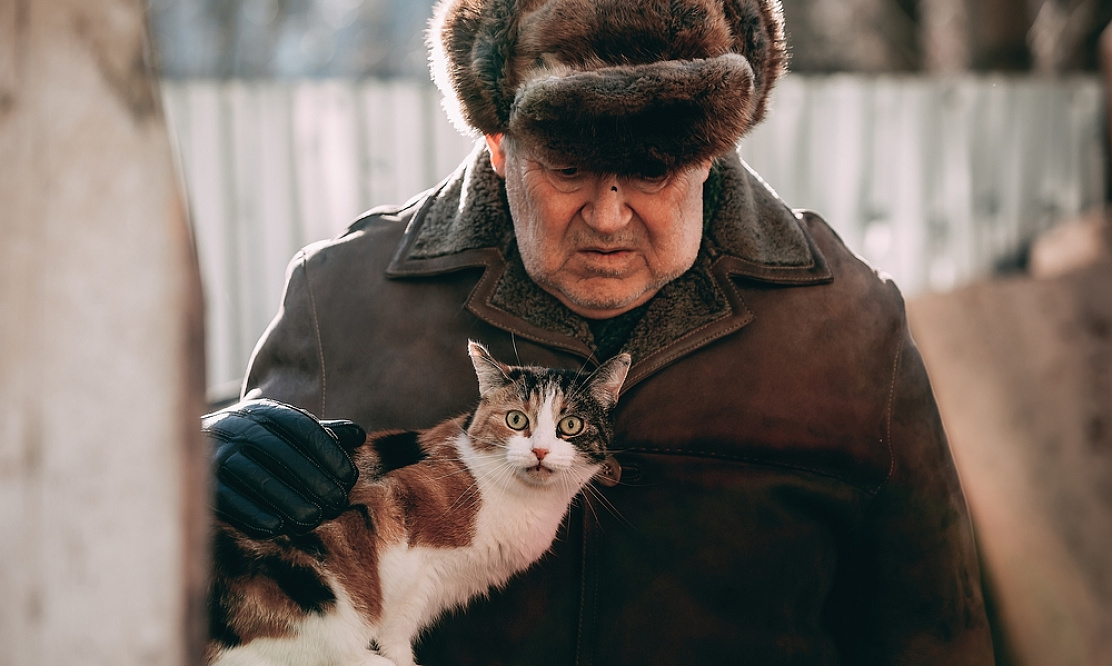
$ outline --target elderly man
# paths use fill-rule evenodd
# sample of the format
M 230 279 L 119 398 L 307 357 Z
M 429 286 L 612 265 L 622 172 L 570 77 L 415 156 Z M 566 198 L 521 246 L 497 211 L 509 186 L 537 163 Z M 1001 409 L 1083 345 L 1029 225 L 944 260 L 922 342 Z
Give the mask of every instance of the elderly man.
M 923 365 L 910 338 L 898 289 L 851 253 L 820 217 L 791 210 L 732 151 L 743 134 L 765 114 L 769 93 L 784 67 L 783 29 L 777 0 L 443 0 L 430 33 L 434 76 L 459 124 L 486 137 L 454 175 L 404 206 L 374 209 L 336 239 L 307 247 L 291 262 L 283 307 L 255 351 L 244 386 L 244 401 L 205 420 L 217 446 L 218 512 L 260 538 L 299 532 L 344 509 L 354 474 L 342 448 L 362 440 L 360 428 L 421 428 L 468 409 L 478 397 L 465 340 L 480 339 L 498 356 L 544 366 L 588 368 L 622 350 L 635 359 L 615 417 L 617 449 L 588 506 L 575 507 L 550 556 L 500 591 L 439 623 L 418 649 L 423 664 L 989 664 L 993 658 L 969 518 Z

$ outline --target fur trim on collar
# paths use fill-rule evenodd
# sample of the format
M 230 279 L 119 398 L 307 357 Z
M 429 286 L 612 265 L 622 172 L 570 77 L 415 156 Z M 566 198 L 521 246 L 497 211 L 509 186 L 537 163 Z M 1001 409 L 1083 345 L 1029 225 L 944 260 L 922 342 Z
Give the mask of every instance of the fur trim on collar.
M 704 223 L 709 242 L 704 249 L 714 255 L 731 255 L 750 263 L 779 267 L 804 266 L 812 262 L 812 253 L 797 216 L 758 175 L 740 160 L 736 153 L 730 152 L 716 160 L 704 189 L 704 199 L 710 203 L 704 210 Z M 505 196 L 504 181 L 493 171 L 485 144 L 479 141 L 470 155 L 438 192 L 408 252 L 408 259 L 430 259 L 474 249 L 495 248 L 505 254 L 514 243 L 513 226 Z
M 810 267 L 816 260 L 796 215 L 732 152 L 716 161 L 703 194 L 710 203 L 706 211 L 704 240 L 693 268 L 663 288 L 646 307 L 645 316 L 634 328 L 625 348 L 637 361 L 702 326 L 735 313 L 713 272 L 714 263 L 723 256 L 737 258 L 746 264 L 766 268 Z M 538 286 L 526 274 L 517 249 L 503 183 L 491 167 L 485 146 L 479 141 L 473 154 L 433 197 L 422 220 L 407 233 L 414 235 L 401 262 L 438 260 L 475 250 L 497 250 L 506 263 L 491 296 L 491 305 L 537 327 L 581 341 L 592 349 L 596 348 L 587 322 Z

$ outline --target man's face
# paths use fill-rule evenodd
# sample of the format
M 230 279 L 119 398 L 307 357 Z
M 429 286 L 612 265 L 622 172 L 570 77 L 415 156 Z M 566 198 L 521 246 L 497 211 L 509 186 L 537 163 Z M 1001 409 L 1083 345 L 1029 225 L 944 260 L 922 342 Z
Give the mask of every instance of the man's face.
M 504 178 L 519 249 L 526 271 L 536 283 L 576 313 L 589 318 L 615 317 L 648 301 L 660 288 L 689 269 L 697 256 L 702 234 L 702 186 L 709 173 L 710 161 L 658 178 L 639 178 L 592 173 L 542 161 L 520 146 L 508 152 L 500 136 L 487 138 L 495 171 Z

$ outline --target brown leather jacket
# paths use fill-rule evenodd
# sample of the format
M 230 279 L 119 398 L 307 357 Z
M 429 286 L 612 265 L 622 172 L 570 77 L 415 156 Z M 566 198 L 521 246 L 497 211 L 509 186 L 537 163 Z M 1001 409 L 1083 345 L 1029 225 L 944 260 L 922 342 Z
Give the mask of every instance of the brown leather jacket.
M 908 332 L 901 298 L 895 286 L 852 254 L 821 218 L 793 212 L 741 162 L 731 157 L 717 163 L 705 189 L 707 220 L 703 246 L 693 269 L 659 292 L 624 346 L 635 359 L 617 411 L 616 438 L 621 481 L 606 480 L 575 508 L 549 555 L 508 587 L 441 621 L 417 650 L 424 666 L 472 664 L 991 664 L 992 654 L 970 521 L 924 367 Z M 477 399 L 477 384 L 465 347 L 469 337 L 483 342 L 500 358 L 550 366 L 593 366 L 591 329 L 526 278 L 518 257 L 500 183 L 479 151 L 443 184 L 400 208 L 373 210 L 336 239 L 307 247 L 291 262 L 283 307 L 255 350 L 244 390 L 299 405 L 324 418 L 350 418 L 369 428 L 421 428 L 469 409 Z

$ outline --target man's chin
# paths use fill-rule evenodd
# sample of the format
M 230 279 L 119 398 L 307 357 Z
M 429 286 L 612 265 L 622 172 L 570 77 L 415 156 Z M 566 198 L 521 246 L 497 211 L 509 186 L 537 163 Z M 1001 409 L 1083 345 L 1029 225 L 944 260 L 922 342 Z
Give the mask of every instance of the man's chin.
M 549 290 L 554 296 L 575 313 L 591 319 L 603 319 L 615 317 L 639 306 L 651 299 L 660 288 L 654 287 L 636 289 L 629 289 L 627 284 L 622 283 L 622 289 L 614 289 L 610 283 L 624 281 L 614 278 L 593 278 L 585 284 L 576 284 L 574 288 Z

